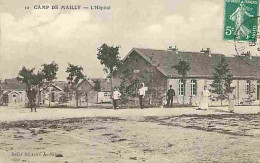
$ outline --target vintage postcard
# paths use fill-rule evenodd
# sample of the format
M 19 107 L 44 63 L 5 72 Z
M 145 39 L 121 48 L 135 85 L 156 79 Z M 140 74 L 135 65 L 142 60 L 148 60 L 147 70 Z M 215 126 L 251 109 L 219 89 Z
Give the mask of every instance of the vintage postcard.
M 0 0 L 0 163 L 126 163 L 131 162 L 162 163 L 260 163 L 260 55 L 259 0 L 113 0 Z

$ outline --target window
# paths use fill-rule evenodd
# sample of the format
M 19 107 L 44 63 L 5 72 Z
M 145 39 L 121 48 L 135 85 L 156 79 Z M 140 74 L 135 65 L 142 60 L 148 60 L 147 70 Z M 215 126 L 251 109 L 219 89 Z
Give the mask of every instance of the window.
M 104 96 L 109 97 L 110 96 L 110 92 L 104 92 Z
M 191 95 L 193 96 L 197 95 L 197 81 L 195 80 L 191 80 Z
M 178 89 L 179 95 L 184 95 L 184 85 L 182 80 L 179 80 L 179 85 Z
M 13 96 L 14 97 L 16 97 L 15 93 Z
M 248 79 L 246 82 L 246 94 L 250 94 L 250 81 Z
M 55 93 L 53 91 L 51 94 L 51 102 L 55 102 Z

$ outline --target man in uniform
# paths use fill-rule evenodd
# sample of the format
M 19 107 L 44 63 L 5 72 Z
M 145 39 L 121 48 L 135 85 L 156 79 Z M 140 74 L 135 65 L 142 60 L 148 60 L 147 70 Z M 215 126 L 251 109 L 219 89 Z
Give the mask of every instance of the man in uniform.
M 172 85 L 170 85 L 170 88 L 167 92 L 167 106 L 170 107 L 168 106 L 173 107 L 173 96 L 175 96 L 175 92 L 172 88 Z

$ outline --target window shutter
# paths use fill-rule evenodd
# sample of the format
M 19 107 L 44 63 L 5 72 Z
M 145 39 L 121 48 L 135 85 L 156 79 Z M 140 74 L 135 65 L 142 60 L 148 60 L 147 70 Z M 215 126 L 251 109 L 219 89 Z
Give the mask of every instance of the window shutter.
M 186 96 L 186 80 L 183 80 L 183 95 Z
M 197 95 L 197 80 L 194 80 L 195 83 L 194 88 L 194 95 Z
M 187 83 L 183 82 L 183 94 L 185 97 L 186 93 L 185 95 L 186 91 L 186 84 Z

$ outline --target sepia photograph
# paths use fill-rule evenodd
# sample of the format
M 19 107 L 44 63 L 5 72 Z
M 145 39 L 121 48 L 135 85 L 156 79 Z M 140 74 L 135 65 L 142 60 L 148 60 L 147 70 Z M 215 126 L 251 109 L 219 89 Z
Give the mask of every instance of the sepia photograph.
M 259 0 L 58 0 L 0 0 L 0 163 L 173 163 L 260 163 L 260 29 Z

